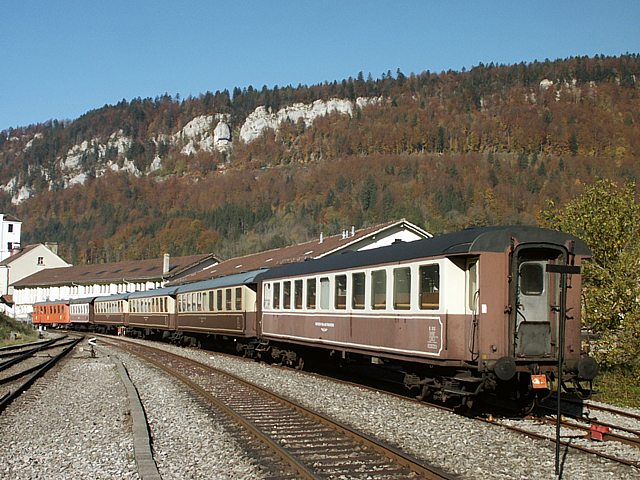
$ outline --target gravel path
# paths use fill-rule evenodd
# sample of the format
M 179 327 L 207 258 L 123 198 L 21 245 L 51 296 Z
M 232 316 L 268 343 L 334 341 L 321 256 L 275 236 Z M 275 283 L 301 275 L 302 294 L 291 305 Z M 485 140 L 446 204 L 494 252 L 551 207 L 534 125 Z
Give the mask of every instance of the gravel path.
M 88 352 L 77 349 L 62 363 L 61 368 L 57 367 L 44 378 L 37 381 L 30 391 L 15 400 L 0 417 L 0 437 L 2 444 L 0 451 L 0 477 L 8 479 L 138 479 L 134 460 L 128 402 L 123 386 L 114 364 L 109 358 L 90 358 Z
M 134 462 L 128 401 L 115 366 L 116 361 L 124 362 L 143 402 L 150 423 L 155 459 L 163 479 L 207 478 L 259 479 L 262 471 L 243 451 L 237 440 L 224 429 L 216 414 L 191 397 L 184 387 L 125 353 L 100 344 L 97 358 L 89 359 L 87 351 L 77 352 L 54 377 L 41 383 L 24 399 L 17 400 L 0 418 L 0 477 L 16 479 L 138 478 Z M 526 438 L 496 425 L 485 424 L 402 399 L 356 387 L 340 384 L 284 368 L 277 368 L 236 358 L 164 345 L 165 349 L 211 364 L 293 398 L 303 404 L 379 437 L 464 478 L 523 479 L 554 478 L 554 443 Z M 563 468 L 563 479 L 640 479 L 640 469 L 620 466 L 579 452 L 568 451 Z
M 222 478 L 237 479 L 260 479 L 260 470 L 242 452 L 242 447 L 219 425 L 214 412 L 208 410 L 198 402 L 181 386 L 156 369 L 148 367 L 134 357 L 124 353 L 117 353 L 117 357 L 123 361 L 143 403 L 153 439 L 154 457 L 163 480 Z

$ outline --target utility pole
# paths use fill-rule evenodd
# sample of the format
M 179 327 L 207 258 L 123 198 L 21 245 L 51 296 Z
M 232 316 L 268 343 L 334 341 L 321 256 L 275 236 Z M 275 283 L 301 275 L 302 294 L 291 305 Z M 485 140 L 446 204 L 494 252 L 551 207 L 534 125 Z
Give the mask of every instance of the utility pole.
M 561 414 L 561 397 L 564 359 L 566 316 L 566 301 L 567 279 L 567 274 L 580 274 L 580 266 L 568 265 L 546 264 L 546 272 L 560 274 L 560 303 L 558 327 L 558 372 L 557 395 L 556 441 L 555 460 L 555 473 L 557 477 L 560 473 L 560 436 Z

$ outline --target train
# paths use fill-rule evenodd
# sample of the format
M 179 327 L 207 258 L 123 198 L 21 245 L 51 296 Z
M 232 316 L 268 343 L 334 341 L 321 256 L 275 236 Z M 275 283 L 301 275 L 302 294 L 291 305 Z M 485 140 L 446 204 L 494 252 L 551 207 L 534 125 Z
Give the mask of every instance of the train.
M 598 371 L 597 363 L 582 350 L 580 264 L 592 254 L 580 238 L 556 231 L 530 226 L 508 226 L 472 228 L 412 242 L 397 242 L 387 247 L 349 252 L 186 284 L 145 291 L 59 302 L 58 307 L 49 302 L 45 308 L 61 311 L 83 310 L 82 318 L 68 314 L 68 326 L 145 337 L 161 337 L 175 342 L 195 345 L 204 342 L 250 357 L 301 368 L 308 362 L 342 365 L 362 365 L 398 379 L 418 397 L 470 406 L 479 397 L 492 396 L 527 405 L 550 394 L 558 380 L 559 357 L 562 361 L 562 388 L 587 394 Z M 36 309 L 35 305 L 33 323 L 41 321 Z

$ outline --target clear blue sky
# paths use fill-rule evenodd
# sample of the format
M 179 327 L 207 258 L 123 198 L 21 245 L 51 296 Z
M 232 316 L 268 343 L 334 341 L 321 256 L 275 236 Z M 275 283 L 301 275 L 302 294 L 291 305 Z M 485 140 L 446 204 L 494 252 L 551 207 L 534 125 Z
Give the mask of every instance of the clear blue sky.
M 0 131 L 10 127 L 24 126 L 52 119 L 74 119 L 89 110 L 135 97 L 154 97 L 165 94 L 186 96 L 236 87 L 311 84 L 357 76 L 359 70 L 378 79 L 383 72 L 400 70 L 404 73 L 469 68 L 481 62 L 508 64 L 580 55 L 640 53 L 640 0 L 510 1 L 294 0 L 211 1 L 183 0 L 1 0 L 0 5 Z

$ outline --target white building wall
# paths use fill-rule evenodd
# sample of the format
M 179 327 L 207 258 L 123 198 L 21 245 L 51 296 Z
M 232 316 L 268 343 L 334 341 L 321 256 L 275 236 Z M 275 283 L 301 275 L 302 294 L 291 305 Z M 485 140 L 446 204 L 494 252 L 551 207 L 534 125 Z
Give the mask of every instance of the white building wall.
M 0 214 L 0 262 L 10 256 L 14 248 L 14 244 L 18 246 L 20 245 L 21 231 L 21 222 L 11 221 L 7 220 L 5 214 Z
M 0 294 L 14 294 L 12 284 L 26 277 L 45 269 L 72 266 L 43 245 L 37 245 L 29 250 L 12 262 L 10 257 L 6 264 L 8 279 L 8 283 L 5 288 L 0 275 Z M 5 266 L 0 266 L 0 274 L 2 268 Z

